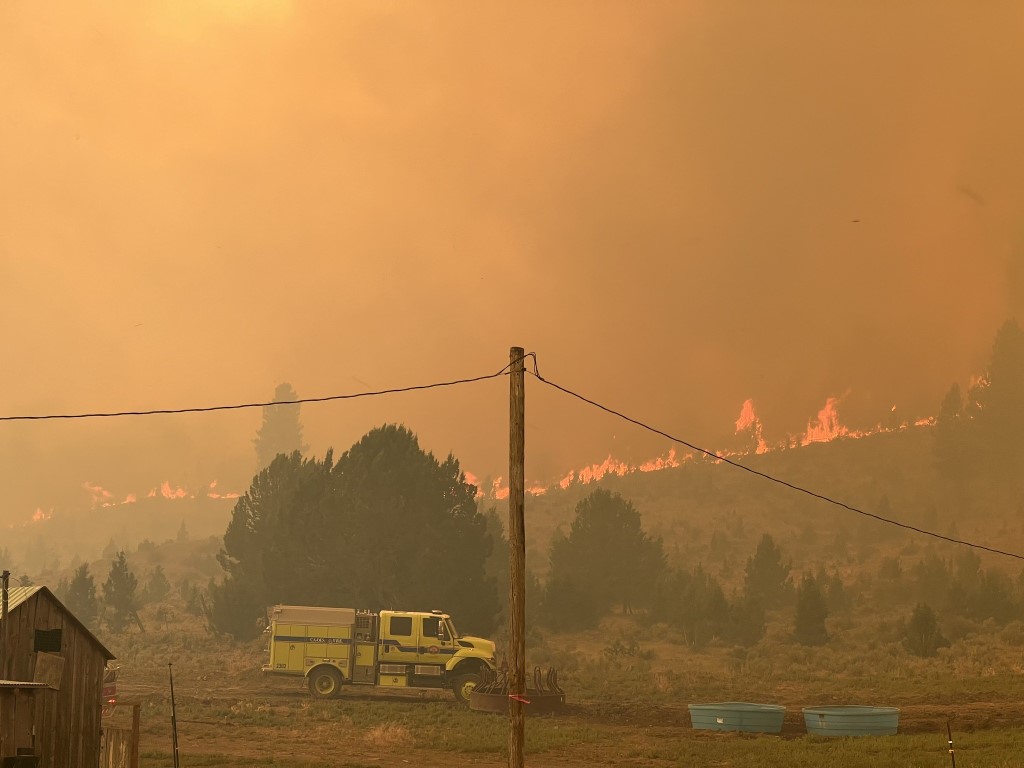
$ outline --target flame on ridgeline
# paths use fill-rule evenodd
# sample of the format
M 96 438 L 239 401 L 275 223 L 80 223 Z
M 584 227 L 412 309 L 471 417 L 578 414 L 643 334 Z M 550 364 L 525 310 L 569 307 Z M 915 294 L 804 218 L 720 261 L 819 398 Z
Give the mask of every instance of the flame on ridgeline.
M 755 410 L 753 400 L 749 398 L 744 401 L 740 413 L 735 423 L 735 434 L 750 433 L 755 442 L 754 453 L 759 454 L 767 452 L 769 448 L 763 436 L 763 425 Z
M 199 493 L 190 492 L 186 488 L 172 485 L 169 481 L 164 481 L 159 486 L 150 489 L 144 498 L 151 499 L 159 496 L 166 500 L 193 499 L 202 496 L 213 499 L 234 499 L 239 498 L 240 494 L 236 492 L 227 492 L 221 493 L 216 490 L 219 481 L 214 480 Z M 137 503 L 139 497 L 134 493 L 128 493 L 121 500 L 110 491 L 97 484 L 87 481 L 82 484 L 82 488 L 90 495 L 90 509 L 105 508 Z M 37 508 L 29 522 L 34 523 L 51 519 L 53 515 L 53 510 L 45 511 L 41 508 Z
M 206 495 L 208 498 L 221 499 L 236 499 L 240 497 L 240 494 L 236 492 L 232 492 L 220 493 L 215 490 L 218 484 L 216 479 L 209 484 Z
M 835 397 L 828 397 L 823 408 L 819 411 L 816 419 L 810 419 L 805 434 L 799 438 L 799 445 L 805 446 L 815 443 L 828 442 L 841 437 L 851 436 L 850 430 L 840 422 L 837 407 L 839 399 Z M 882 425 L 878 425 L 878 430 L 883 429 Z M 860 438 L 863 434 L 852 435 Z
M 559 488 L 565 489 L 575 482 L 582 484 L 587 484 L 598 481 L 607 475 L 623 476 L 635 472 L 649 472 L 680 466 L 675 449 L 671 448 L 665 456 L 648 460 L 639 464 L 633 465 L 618 460 L 609 455 L 601 463 L 588 465 L 578 470 L 571 470 L 558 481 Z M 691 456 L 687 454 L 684 460 Z
M 920 418 L 912 422 L 898 419 L 896 405 L 892 406 L 887 424 L 880 423 L 871 429 L 853 430 L 841 422 L 839 411 L 842 397 L 829 396 L 815 418 L 809 419 L 805 433 L 791 436 L 775 444 L 770 444 L 764 436 L 764 426 L 757 413 L 752 399 L 745 399 L 735 423 L 735 434 L 749 436 L 748 449 L 739 451 L 719 450 L 714 453 L 729 458 L 755 454 L 763 454 L 779 449 L 804 447 L 817 443 L 824 443 L 843 438 L 856 439 L 880 433 L 901 431 L 916 427 L 933 426 L 936 421 L 935 417 Z M 584 485 L 598 481 L 608 475 L 622 476 L 636 471 L 647 472 L 677 467 L 696 458 L 692 452 L 677 457 L 675 449 L 671 449 L 666 456 L 632 466 L 609 455 L 602 463 L 589 465 L 577 470 L 571 470 L 558 481 L 559 488 L 566 489 L 575 483 Z M 495 499 L 505 499 L 508 495 L 508 489 L 499 479 L 494 483 L 491 494 Z
M 166 499 L 175 499 L 186 498 L 188 495 L 187 491 L 182 487 L 172 488 L 169 481 L 164 481 L 160 487 L 160 495 Z

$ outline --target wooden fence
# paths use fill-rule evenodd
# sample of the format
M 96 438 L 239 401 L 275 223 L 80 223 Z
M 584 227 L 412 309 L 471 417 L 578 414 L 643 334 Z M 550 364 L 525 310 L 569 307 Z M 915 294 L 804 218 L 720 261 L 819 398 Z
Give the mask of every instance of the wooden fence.
M 102 727 L 102 743 L 100 759 L 100 768 L 138 768 L 139 760 L 140 704 L 132 703 L 132 721 L 131 726 L 123 725 L 114 725 L 106 717 Z M 120 702 L 120 706 L 125 706 L 125 702 Z

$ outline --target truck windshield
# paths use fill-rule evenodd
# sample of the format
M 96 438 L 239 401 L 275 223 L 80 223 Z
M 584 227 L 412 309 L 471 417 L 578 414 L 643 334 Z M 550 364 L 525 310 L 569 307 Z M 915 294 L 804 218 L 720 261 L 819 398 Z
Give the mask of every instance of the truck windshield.
M 445 621 L 447 625 L 449 631 L 453 640 L 460 638 L 451 619 L 447 618 Z

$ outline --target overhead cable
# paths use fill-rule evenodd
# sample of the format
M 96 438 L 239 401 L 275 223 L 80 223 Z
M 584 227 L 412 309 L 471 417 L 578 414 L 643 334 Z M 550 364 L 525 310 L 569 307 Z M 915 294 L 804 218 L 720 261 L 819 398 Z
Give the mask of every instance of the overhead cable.
M 447 387 L 478 382 L 507 375 L 511 362 L 500 370 L 491 374 L 439 382 L 378 390 L 374 391 L 306 398 L 297 398 L 292 400 L 167 409 L 107 412 L 94 412 L 82 413 L 0 416 L 0 422 L 58 420 L 64 420 L 195 413 L 235 410 L 284 405 L 293 405 L 355 399 Z

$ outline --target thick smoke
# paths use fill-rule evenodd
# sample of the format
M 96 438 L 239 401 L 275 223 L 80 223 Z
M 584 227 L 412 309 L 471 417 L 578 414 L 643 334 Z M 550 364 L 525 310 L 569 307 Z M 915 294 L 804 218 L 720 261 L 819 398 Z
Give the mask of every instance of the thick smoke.
M 410 384 L 497 371 L 514 343 L 537 352 L 543 375 L 709 447 L 728 436 L 744 399 L 754 398 L 770 441 L 801 430 L 830 395 L 853 426 L 874 424 L 896 409 L 908 419 L 933 413 L 946 388 L 982 370 L 996 328 L 1009 314 L 1022 314 L 1024 71 L 1021 4 L 707 3 L 308 3 L 296 2 L 46 5 L 18 0 L 0 6 L 0 309 L 5 377 L 0 403 L 3 414 L 185 406 L 268 399 L 282 380 L 306 397 Z M 87 504 L 86 480 L 127 495 L 160 484 L 248 483 L 259 412 L 228 415 L 0 426 L 2 521 L 21 522 L 39 506 Z M 452 451 L 479 477 L 505 474 L 507 386 L 500 380 L 476 387 L 304 408 L 303 421 L 313 450 L 344 449 L 379 422 L 403 421 L 436 453 Z M 635 462 L 666 451 L 667 444 L 529 383 L 528 474 L 543 483 L 609 454 Z

